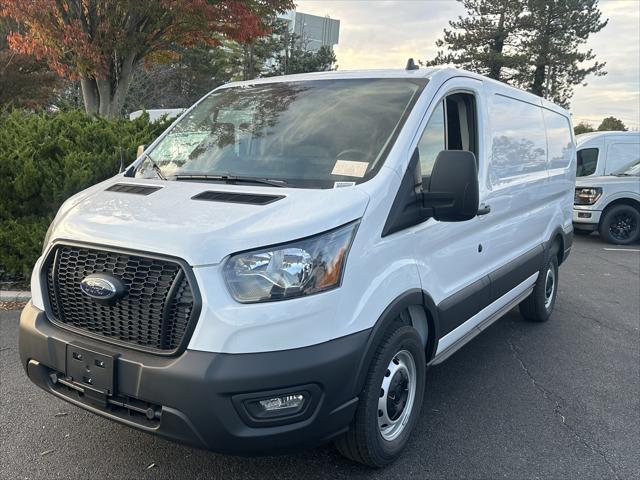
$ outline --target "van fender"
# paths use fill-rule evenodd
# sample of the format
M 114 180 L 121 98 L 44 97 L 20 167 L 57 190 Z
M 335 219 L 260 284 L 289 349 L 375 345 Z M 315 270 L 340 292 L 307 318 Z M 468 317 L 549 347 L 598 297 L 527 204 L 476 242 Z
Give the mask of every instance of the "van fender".
M 353 389 L 354 395 L 358 395 L 362 391 L 372 358 L 379 344 L 390 326 L 401 317 L 402 313 L 410 307 L 418 306 L 424 309 L 428 326 L 427 342 L 425 348 L 427 363 L 434 357 L 437 347 L 439 336 L 437 309 L 433 300 L 429 294 L 420 289 L 411 289 L 396 297 L 383 312 L 371 330 L 365 348 L 364 353 L 358 366 Z

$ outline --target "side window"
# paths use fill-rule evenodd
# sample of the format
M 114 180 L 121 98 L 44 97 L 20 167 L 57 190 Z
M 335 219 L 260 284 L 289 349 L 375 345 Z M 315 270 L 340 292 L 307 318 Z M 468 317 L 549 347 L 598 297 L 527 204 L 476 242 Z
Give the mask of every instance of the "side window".
M 426 126 L 418 145 L 420 159 L 421 173 L 423 177 L 428 177 L 431 173 L 437 156 L 440 151 L 445 150 L 445 124 L 444 101 L 441 101 L 433 112 Z
M 544 118 L 547 135 L 547 141 L 549 169 L 567 168 L 571 163 L 572 157 L 572 141 L 569 120 L 565 117 L 551 110 L 543 109 Z
M 640 160 L 640 144 L 636 143 L 615 143 L 608 146 L 607 153 L 607 158 L 605 168 L 605 175 L 608 175 L 624 169 L 630 166 L 639 160 Z
M 438 153 L 443 150 L 465 150 L 473 152 L 477 155 L 477 127 L 475 101 L 474 95 L 463 93 L 456 93 L 448 96 L 440 102 L 432 114 L 426 126 L 418 145 L 420 159 L 421 173 L 423 178 L 430 176 Z
M 491 143 L 491 163 L 489 169 L 489 178 L 493 186 L 505 183 L 511 183 L 515 178 L 546 171 L 547 156 L 546 151 L 546 134 L 542 111 L 540 107 L 515 99 L 499 95 L 494 95 L 490 108 L 490 114 L 492 126 Z
M 597 165 L 599 151 L 598 148 L 586 148 L 577 151 L 577 170 L 576 175 L 578 177 L 591 175 L 595 172 Z

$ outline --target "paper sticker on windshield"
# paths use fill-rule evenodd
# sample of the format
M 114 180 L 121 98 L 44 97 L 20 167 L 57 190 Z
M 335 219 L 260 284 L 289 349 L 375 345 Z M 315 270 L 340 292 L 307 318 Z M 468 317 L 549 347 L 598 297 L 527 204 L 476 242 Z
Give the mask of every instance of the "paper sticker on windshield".
M 355 186 L 356 184 L 356 182 L 352 181 L 338 181 L 334 182 L 334 188 L 341 188 Z
M 337 160 L 333 170 L 331 173 L 333 175 L 337 175 L 355 177 L 361 178 L 365 175 L 367 168 L 369 164 L 366 162 L 351 161 L 343 160 Z

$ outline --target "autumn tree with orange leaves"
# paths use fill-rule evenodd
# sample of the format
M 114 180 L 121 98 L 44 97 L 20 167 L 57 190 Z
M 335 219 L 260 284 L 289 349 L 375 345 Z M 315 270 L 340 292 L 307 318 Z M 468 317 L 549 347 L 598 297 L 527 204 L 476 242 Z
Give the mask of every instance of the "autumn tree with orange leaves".
M 135 67 L 142 62 L 149 64 L 171 60 L 180 46 L 194 46 L 200 44 L 219 46 L 225 38 L 245 43 L 268 33 L 265 19 L 293 7 L 293 0 L 0 0 L 0 16 L 8 17 L 21 24 L 21 30 L 9 34 L 7 38 L 11 49 L 19 53 L 30 54 L 46 62 L 50 68 L 63 77 L 80 80 L 86 112 L 111 118 L 120 115 Z

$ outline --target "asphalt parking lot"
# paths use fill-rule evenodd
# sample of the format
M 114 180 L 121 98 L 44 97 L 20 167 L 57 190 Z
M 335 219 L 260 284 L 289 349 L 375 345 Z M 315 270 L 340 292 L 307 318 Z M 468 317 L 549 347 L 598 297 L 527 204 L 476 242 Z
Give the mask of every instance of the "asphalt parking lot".
M 18 311 L 0 312 L 0 479 L 20 479 L 153 478 L 157 479 L 218 478 L 330 478 L 353 477 L 380 478 L 508 478 L 519 479 L 550 478 L 640 478 L 640 246 L 618 247 L 602 243 L 598 237 L 577 238 L 570 259 L 561 267 L 559 296 L 553 318 L 545 324 L 526 324 L 514 310 L 441 365 L 429 370 L 421 419 L 404 455 L 391 467 L 375 471 L 347 462 L 329 446 L 289 456 L 254 458 L 229 457 L 181 446 L 102 419 L 44 393 L 28 381 L 18 360 L 17 341 Z

